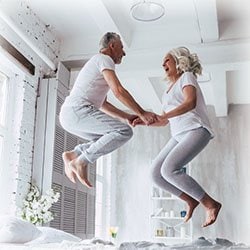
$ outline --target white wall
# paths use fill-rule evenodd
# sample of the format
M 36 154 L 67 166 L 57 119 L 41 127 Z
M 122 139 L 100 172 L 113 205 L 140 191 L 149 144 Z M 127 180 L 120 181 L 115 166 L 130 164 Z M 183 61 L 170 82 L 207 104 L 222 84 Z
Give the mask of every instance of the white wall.
M 226 238 L 233 241 L 250 244 L 249 236 L 250 226 L 247 216 L 247 212 L 250 208 L 249 189 L 249 181 L 250 176 L 249 165 L 250 135 L 249 131 L 250 125 L 250 104 L 229 105 L 229 116 L 217 119 L 214 115 L 214 110 L 210 108 L 210 119 L 216 136 L 209 144 L 206 148 L 192 163 L 192 172 L 194 177 L 199 181 L 209 194 L 219 200 L 223 205 L 222 209 L 219 215 L 217 222 L 209 228 L 203 229 L 200 226 L 205 217 L 202 207 L 198 207 L 194 215 L 194 237 L 202 236 L 214 238 Z
M 245 70 L 239 69 L 240 70 L 236 70 L 228 71 L 226 76 L 227 82 L 227 87 L 228 103 L 231 104 L 246 104 L 250 103 L 250 72 L 249 70 Z

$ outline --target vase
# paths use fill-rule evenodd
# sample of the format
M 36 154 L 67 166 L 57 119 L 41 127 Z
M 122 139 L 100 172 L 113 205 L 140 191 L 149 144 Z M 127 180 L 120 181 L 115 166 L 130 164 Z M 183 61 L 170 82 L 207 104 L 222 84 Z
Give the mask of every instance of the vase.
M 117 238 L 115 237 L 111 237 L 111 241 L 113 245 L 113 248 L 111 249 L 118 249 L 118 247 Z

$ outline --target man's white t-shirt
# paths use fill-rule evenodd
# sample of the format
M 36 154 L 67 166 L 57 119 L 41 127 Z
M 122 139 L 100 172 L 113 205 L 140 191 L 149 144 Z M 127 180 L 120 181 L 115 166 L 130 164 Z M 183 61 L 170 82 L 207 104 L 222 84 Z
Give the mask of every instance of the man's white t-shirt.
M 104 69 L 115 70 L 115 64 L 111 57 L 100 53 L 92 57 L 84 66 L 79 73 L 71 91 L 69 96 L 65 99 L 64 106 L 70 106 L 77 107 L 81 106 L 85 104 L 93 104 L 97 108 L 101 107 L 105 99 L 110 88 L 103 76 L 102 72 Z
M 164 92 L 162 97 L 163 111 L 166 113 L 174 109 L 178 106 L 182 104 L 184 100 L 183 89 L 186 86 L 190 85 L 195 87 L 197 96 L 196 107 L 192 110 L 188 112 L 181 115 L 175 117 L 169 118 L 170 127 L 172 136 L 174 137 L 191 130 L 196 128 L 203 127 L 207 129 L 210 133 L 212 137 L 214 136 L 211 127 L 208 117 L 206 105 L 201 90 L 195 77 L 192 72 L 184 72 L 181 76 L 168 92 Z

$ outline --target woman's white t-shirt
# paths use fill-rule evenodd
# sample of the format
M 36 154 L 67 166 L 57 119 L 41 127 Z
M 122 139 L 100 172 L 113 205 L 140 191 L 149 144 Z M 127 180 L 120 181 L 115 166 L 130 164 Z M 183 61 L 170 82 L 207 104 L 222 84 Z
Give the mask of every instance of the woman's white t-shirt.
M 80 71 L 74 84 L 69 96 L 65 99 L 64 106 L 72 106 L 77 107 L 81 106 L 85 104 L 93 104 L 97 108 L 101 107 L 105 99 L 110 88 L 103 76 L 102 72 L 104 69 L 115 70 L 115 64 L 111 57 L 100 53 L 92 57 L 84 66 Z
M 214 136 L 208 117 L 206 105 L 201 90 L 195 77 L 192 72 L 184 72 L 181 76 L 168 92 L 169 93 L 165 92 L 162 97 L 163 111 L 166 113 L 174 109 L 183 103 L 184 99 L 183 90 L 184 87 L 190 85 L 195 87 L 196 89 L 197 100 L 196 101 L 196 107 L 190 111 L 181 115 L 175 117 L 169 118 L 170 127 L 172 136 L 174 137 L 191 130 L 196 128 L 203 127 L 207 129 L 210 133 L 212 138 Z

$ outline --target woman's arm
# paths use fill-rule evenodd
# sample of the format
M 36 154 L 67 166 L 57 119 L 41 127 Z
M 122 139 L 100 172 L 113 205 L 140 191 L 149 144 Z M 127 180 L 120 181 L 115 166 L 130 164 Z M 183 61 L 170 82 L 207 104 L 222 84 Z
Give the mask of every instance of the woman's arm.
M 188 85 L 183 88 L 184 99 L 183 103 L 174 109 L 166 113 L 164 113 L 161 115 L 157 115 L 157 120 L 153 123 L 149 125 L 151 126 L 163 126 L 167 125 L 169 121 L 167 120 L 170 118 L 181 115 L 195 108 L 196 106 L 196 89 L 195 87 L 191 85 Z M 135 119 L 132 125 L 132 126 L 141 125 L 145 125 L 142 120 L 139 119 L 141 118 L 136 118 L 138 119 Z
M 196 95 L 196 89 L 195 87 L 191 85 L 188 85 L 183 88 L 183 91 L 184 99 L 183 103 L 174 109 L 164 114 L 163 116 L 167 119 L 177 116 L 181 115 L 188 112 L 196 107 L 197 96 Z

